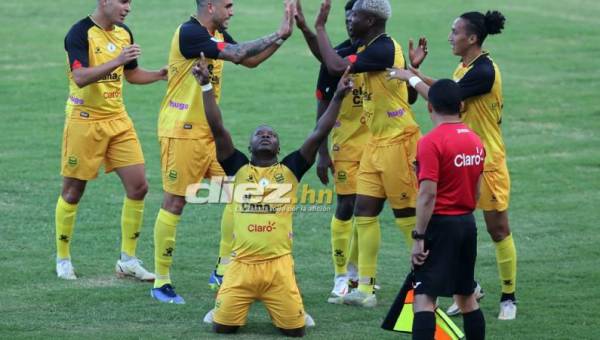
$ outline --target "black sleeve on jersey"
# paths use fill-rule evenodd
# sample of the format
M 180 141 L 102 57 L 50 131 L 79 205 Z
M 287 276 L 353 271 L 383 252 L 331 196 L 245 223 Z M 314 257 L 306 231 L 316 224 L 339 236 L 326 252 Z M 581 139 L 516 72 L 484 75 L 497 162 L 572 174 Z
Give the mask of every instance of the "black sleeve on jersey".
M 75 65 L 77 67 L 89 67 L 89 51 L 88 32 L 90 28 L 94 26 L 93 21 L 88 17 L 74 24 L 67 34 L 64 40 L 64 48 L 67 53 L 71 70 L 73 70 Z
M 234 153 L 226 159 L 219 162 L 221 166 L 224 170 L 227 176 L 235 176 L 238 171 L 245 165 L 249 164 L 249 160 L 246 155 L 241 152 L 237 149 L 235 149 Z
M 388 36 L 383 36 L 370 45 L 363 51 L 357 54 L 348 55 L 347 59 L 353 64 L 352 69 L 353 73 L 360 73 L 369 72 L 384 71 L 388 68 L 393 67 L 395 59 L 395 49 L 394 42 Z
M 205 27 L 201 26 L 195 19 L 193 19 L 183 24 L 180 29 L 179 36 L 180 53 L 187 59 L 195 59 L 200 57 L 201 52 L 203 52 L 206 58 L 217 59 L 221 50 L 226 46 L 226 42 L 215 42 Z
M 237 44 L 237 43 L 231 35 L 226 31 L 225 31 L 220 32 L 223 34 L 224 40 L 226 43 L 231 44 Z
M 331 101 L 335 93 L 338 84 L 341 77 L 339 76 L 334 76 L 329 73 L 325 65 L 321 64 L 317 84 L 317 89 L 316 96 L 318 100 L 322 100 Z M 338 54 L 343 58 L 354 53 L 355 51 L 355 47 L 353 47 L 350 40 L 346 40 L 334 48 Z
M 495 70 L 492 62 L 489 58 L 482 56 L 474 63 L 472 68 L 468 71 L 458 83 L 461 89 L 461 95 L 463 100 L 488 93 L 491 91 L 495 80 Z
M 138 62 L 136 58 L 135 60 L 133 60 L 127 64 L 124 65 L 124 69 L 127 70 L 132 70 L 137 68 L 138 66 Z M 132 33 L 128 26 L 127 26 L 124 24 L 120 25 L 122 27 L 129 33 L 130 39 L 130 44 L 133 44 L 134 42 L 133 34 Z
M 301 154 L 299 150 L 297 150 L 286 156 L 281 163 L 292 171 L 296 177 L 299 182 L 304 174 L 311 168 L 312 164 L 305 159 Z

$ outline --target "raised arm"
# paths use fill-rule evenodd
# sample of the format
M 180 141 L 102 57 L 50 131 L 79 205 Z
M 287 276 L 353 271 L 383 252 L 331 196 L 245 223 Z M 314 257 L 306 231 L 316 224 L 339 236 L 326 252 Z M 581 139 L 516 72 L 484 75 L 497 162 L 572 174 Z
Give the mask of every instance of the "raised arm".
M 428 100 L 428 94 L 430 87 L 436 81 L 431 78 L 427 77 L 423 75 L 417 70 L 413 68 L 405 69 L 388 68 L 388 80 L 396 79 L 408 82 L 408 85 L 415 90 L 426 100 Z
M 227 44 L 219 53 L 218 58 L 222 59 L 246 66 L 251 68 L 256 67 L 273 55 L 276 51 L 292 33 L 294 18 L 294 5 L 292 1 L 287 0 L 285 3 L 284 17 L 278 31 L 258 39 L 252 41 L 235 44 Z
M 301 147 L 300 150 L 301 155 L 311 164 L 313 164 L 315 159 L 316 154 L 319 148 L 327 137 L 334 126 L 338 116 L 340 107 L 343 99 L 352 88 L 353 86 L 351 78 L 349 76 L 349 69 L 348 67 L 340 80 L 336 92 L 327 109 L 319 119 L 314 130 L 305 141 Z
M 306 22 L 301 4 L 301 0 L 296 0 L 296 10 L 295 14 L 296 26 L 300 29 L 309 48 L 314 57 L 322 63 L 322 58 L 320 53 L 318 44 L 317 39 L 317 35 L 311 31 Z
M 230 157 L 235 151 L 232 139 L 230 133 L 224 126 L 220 109 L 216 101 L 210 80 L 210 75 L 204 55 L 201 55 L 201 60 L 193 67 L 192 72 L 197 81 L 202 87 L 202 92 L 205 114 L 209 126 L 214 138 L 216 146 L 217 160 L 222 161 Z
M 331 0 L 324 0 L 321 7 L 315 23 L 315 27 L 317 34 L 317 40 L 322 62 L 327 68 L 330 74 L 339 76 L 343 74 L 347 68 L 352 65 L 349 61 L 339 56 L 331 44 L 325 28 L 328 17 L 331 7 Z

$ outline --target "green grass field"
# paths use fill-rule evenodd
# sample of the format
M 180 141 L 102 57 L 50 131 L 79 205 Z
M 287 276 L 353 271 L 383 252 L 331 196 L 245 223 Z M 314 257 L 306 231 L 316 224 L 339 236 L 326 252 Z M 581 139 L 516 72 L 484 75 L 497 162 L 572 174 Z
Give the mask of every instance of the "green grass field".
M 600 238 L 595 225 L 600 219 L 600 110 L 597 95 L 600 85 L 598 34 L 599 2 L 590 0 L 473 1 L 393 1 L 394 14 L 387 31 L 405 46 L 409 37 L 428 36 L 431 54 L 421 69 L 435 77 L 449 77 L 458 61 L 450 52 L 447 35 L 453 19 L 465 10 L 498 8 L 509 18 L 504 34 L 490 38 L 486 44 L 503 72 L 505 105 L 503 125 L 512 179 L 511 223 L 518 250 L 518 320 L 509 323 L 496 320 L 499 286 L 493 246 L 481 222 L 477 275 L 488 296 L 482 301 L 489 339 L 594 339 L 599 335 Z M 79 210 L 72 248 L 73 260 L 81 278 L 74 282 L 59 281 L 54 274 L 54 207 L 62 184 L 59 174 L 60 149 L 67 85 L 63 37 L 72 24 L 92 11 L 96 1 L 55 0 L 30 2 L 7 0 L 0 1 L 2 53 L 0 57 L 0 118 L 2 129 L 0 149 L 0 278 L 0 338 L 208 338 L 213 336 L 200 319 L 212 306 L 214 294 L 208 290 L 206 282 L 218 252 L 220 206 L 188 206 L 178 229 L 178 240 L 173 272 L 175 286 L 188 302 L 185 306 L 162 305 L 149 298 L 150 285 L 115 279 L 113 267 L 119 253 L 119 222 L 123 191 L 116 175 L 103 175 L 89 184 Z M 313 125 L 315 104 L 313 95 L 318 65 L 309 53 L 298 30 L 273 58 L 254 71 L 227 64 L 225 69 L 222 108 L 238 147 L 245 147 L 251 130 L 259 123 L 269 123 L 281 132 L 283 153 L 298 147 Z M 308 331 L 311 338 L 390 338 L 396 335 L 380 330 L 379 325 L 408 269 L 407 250 L 387 208 L 382 219 L 383 239 L 379 262 L 380 306 L 370 311 L 325 303 L 332 283 L 332 266 L 329 256 L 329 213 L 299 213 L 295 220 L 295 254 L 297 275 L 307 311 L 316 319 L 317 327 Z M 165 91 L 165 83 L 144 86 L 125 85 L 126 105 L 143 143 L 150 187 L 146 205 L 144 228 L 137 253 L 153 269 L 152 227 L 162 198 L 156 125 L 159 106 Z M 141 66 L 156 69 L 166 63 L 172 32 L 195 10 L 194 1 L 133 1 L 133 11 L 127 21 L 143 51 Z M 278 0 L 238 1 L 229 32 L 240 42 L 275 31 L 283 11 Z M 261 305 L 254 307 L 240 337 L 260 339 L 278 337 Z M 336 0 L 328 28 L 333 41 L 344 39 L 342 0 Z M 422 100 L 414 107 L 424 132 L 432 128 Z M 304 0 L 308 18 L 312 21 L 319 1 Z M 319 188 L 313 169 L 304 181 Z

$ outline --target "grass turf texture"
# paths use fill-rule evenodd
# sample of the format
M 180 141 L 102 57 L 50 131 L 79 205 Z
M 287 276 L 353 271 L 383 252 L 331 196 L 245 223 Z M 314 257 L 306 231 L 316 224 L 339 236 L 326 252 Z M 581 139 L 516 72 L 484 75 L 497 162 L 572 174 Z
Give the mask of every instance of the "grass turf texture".
M 600 70 L 592 62 L 600 51 L 593 37 L 598 35 L 595 13 L 600 13 L 600 4 L 589 0 L 572 0 L 566 9 L 564 2 L 540 0 L 503 2 L 470 0 L 458 3 L 439 0 L 425 2 L 393 1 L 394 15 L 387 30 L 407 49 L 407 38 L 425 34 L 430 41 L 430 56 L 422 68 L 429 75 L 448 78 L 459 60 L 452 56 L 446 38 L 453 19 L 465 10 L 498 8 L 508 17 L 506 33 L 490 38 L 486 45 L 501 68 L 504 81 L 505 106 L 503 125 L 512 179 L 511 222 L 518 250 L 518 320 L 504 323 L 496 319 L 499 290 L 494 248 L 479 217 L 479 255 L 476 274 L 488 295 L 483 301 L 489 339 L 583 339 L 595 336 L 600 307 L 594 301 L 599 296 L 598 245 L 600 239 L 592 224 L 600 219 L 597 204 L 600 198 L 600 111 L 594 101 L 600 82 Z M 188 206 L 178 229 L 178 241 L 173 270 L 174 284 L 187 301 L 185 306 L 162 305 L 149 298 L 150 285 L 115 279 L 113 267 L 119 252 L 119 220 L 123 191 L 116 175 L 102 176 L 89 184 L 79 210 L 72 247 L 73 261 L 81 278 L 72 283 L 56 279 L 54 271 L 54 206 L 62 184 L 59 174 L 60 147 L 67 87 L 62 39 L 71 25 L 93 10 L 95 1 L 40 1 L 27 5 L 20 1 L 4 0 L 0 4 L 3 25 L 0 85 L 2 132 L 0 167 L 4 179 L 0 185 L 0 272 L 2 276 L 0 338 L 60 337 L 65 338 L 165 338 L 170 337 L 211 338 L 210 328 L 201 323 L 202 315 L 212 307 L 214 294 L 208 290 L 206 282 L 218 252 L 220 206 Z M 237 147 L 244 149 L 254 125 L 269 123 L 281 133 L 283 154 L 299 146 L 314 124 L 314 88 L 318 65 L 309 53 L 298 30 L 273 58 L 255 71 L 228 64 L 225 68 L 222 106 L 227 127 L 232 131 Z M 316 319 L 317 327 L 307 332 L 312 338 L 382 338 L 394 336 L 378 327 L 408 268 L 407 250 L 386 208 L 382 218 L 383 240 L 379 261 L 380 307 L 370 310 L 330 305 L 325 302 L 332 284 L 332 266 L 329 253 L 329 213 L 306 213 L 295 216 L 295 254 L 297 275 L 307 311 Z M 147 86 L 125 85 L 126 106 L 135 123 L 145 151 L 150 191 L 146 201 L 145 222 L 137 253 L 153 269 L 152 227 L 162 198 L 156 130 L 157 113 L 166 87 L 164 83 Z M 166 63 L 172 33 L 194 11 L 194 1 L 136 0 L 127 22 L 144 51 L 139 63 L 146 68 L 157 68 Z M 278 27 L 282 11 L 279 1 L 238 1 L 229 31 L 240 42 L 270 33 Z M 260 338 L 279 336 L 261 306 L 254 307 L 242 332 L 243 337 Z M 334 43 L 344 38 L 342 1 L 336 0 L 328 27 Z M 431 126 L 422 100 L 414 108 L 425 133 Z M 312 23 L 318 2 L 305 0 L 307 19 Z M 319 187 L 313 168 L 303 182 Z

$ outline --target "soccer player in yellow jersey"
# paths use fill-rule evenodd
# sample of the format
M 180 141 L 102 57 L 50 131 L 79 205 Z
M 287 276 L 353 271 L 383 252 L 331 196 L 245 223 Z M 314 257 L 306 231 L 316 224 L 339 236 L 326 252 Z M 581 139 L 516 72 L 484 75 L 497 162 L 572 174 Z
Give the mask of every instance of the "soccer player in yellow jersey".
M 377 304 L 374 289 L 377 266 L 377 257 L 380 245 L 380 228 L 378 217 L 387 198 L 394 213 L 396 224 L 403 233 L 408 244 L 412 244 L 410 233 L 415 224 L 415 211 L 417 184 L 413 164 L 415 159 L 416 143 L 421 134 L 410 107 L 407 85 L 402 82 L 388 82 L 386 68 L 390 67 L 405 68 L 405 61 L 401 47 L 397 42 L 385 33 L 387 19 L 391 16 L 391 7 L 388 0 L 358 0 L 353 6 L 350 26 L 350 33 L 361 42 L 353 53 L 344 58 L 340 57 L 331 46 L 325 29 L 325 25 L 330 7 L 330 0 L 325 0 L 315 24 L 320 53 L 330 74 L 339 74 L 350 65 L 352 73 L 362 74 L 364 81 L 363 103 L 362 108 L 371 136 L 363 151 L 358 172 L 357 192 L 354 210 L 354 222 L 358 235 L 358 256 L 359 284 L 357 289 L 344 296 L 343 303 L 373 308 Z
M 328 299 L 329 303 L 342 303 L 342 297 L 348 293 L 350 288 L 355 288 L 358 284 L 358 250 L 357 233 L 352 220 L 355 203 L 358 171 L 364 148 L 370 138 L 370 134 L 363 111 L 364 79 L 363 74 L 357 73 L 352 75 L 354 87 L 349 95 L 345 98 L 341 108 L 339 118 L 332 132 L 332 159 L 326 142 L 321 146 L 317 163 L 317 174 L 323 184 L 327 185 L 329 181 L 327 172 L 331 169 L 333 174 L 337 199 L 336 210 L 331 222 L 331 235 L 332 257 L 335 271 L 334 286 Z M 317 118 L 325 111 L 332 97 L 340 77 L 330 75 L 325 64 L 321 64 L 316 91 L 317 103 Z M 349 0 L 345 6 L 345 23 L 349 39 L 334 47 L 337 54 L 343 58 L 355 53 L 354 45 L 360 43 L 352 36 L 350 22 L 353 7 L 357 0 Z M 310 30 L 306 24 L 299 1 L 297 1 L 297 9 L 296 22 L 312 52 L 318 60 L 322 61 L 316 35 Z M 420 65 L 426 55 L 426 42 L 423 38 L 419 43 L 419 48 L 410 48 L 410 58 L 412 65 Z M 414 89 L 408 102 L 413 103 L 418 95 Z
M 204 178 L 226 175 L 215 158 L 214 140 L 203 113 L 204 108 L 199 86 L 190 71 L 202 52 L 207 58 L 216 100 L 220 98 L 222 75 L 225 60 L 248 67 L 256 67 L 272 55 L 291 34 L 293 22 L 292 4 L 286 3 L 284 18 L 278 31 L 256 40 L 241 43 L 237 43 L 226 31 L 233 13 L 233 0 L 196 0 L 197 14 L 177 28 L 172 40 L 169 58 L 169 77 L 167 91 L 162 103 L 159 115 L 158 132 L 161 149 L 161 167 L 164 195 L 162 206 L 157 217 L 154 230 L 155 250 L 155 270 L 157 277 L 151 295 L 159 301 L 182 304 L 185 300 L 176 294 L 171 284 L 170 269 L 174 255 L 176 228 L 186 203 L 186 190 L 189 185 L 197 183 Z M 232 207 L 228 205 L 223 214 L 221 229 L 220 257 L 217 269 L 212 273 L 210 282 L 216 286 L 220 284 L 225 266 L 230 260 L 232 236 Z
M 103 163 L 106 173 L 115 171 L 122 181 L 126 194 L 122 211 L 121 258 L 117 261 L 116 268 L 118 276 L 132 276 L 140 280 L 153 281 L 155 276 L 143 268 L 135 255 L 137 241 L 141 230 L 145 196 L 148 188 L 145 176 L 144 159 L 138 137 L 123 103 L 123 78 L 134 84 L 146 84 L 161 80 L 166 80 L 167 68 L 152 72 L 138 67 L 137 59 L 141 54 L 140 47 L 134 43 L 132 33 L 123 23 L 130 10 L 131 0 L 99 0 L 94 13 L 78 22 L 69 30 L 64 42 L 67 56 L 70 93 L 66 105 L 66 117 L 62 148 L 61 174 L 64 178 L 62 190 L 56 208 L 56 234 L 57 262 L 56 271 L 59 278 L 74 280 L 76 276 L 71 261 L 70 246 L 79 202 L 83 195 L 87 182 L 97 177 L 99 168 Z
M 370 135 L 369 131 L 362 113 L 362 97 L 364 85 L 362 75 L 353 73 L 352 77 L 354 86 L 352 90 L 342 103 L 338 120 L 332 131 L 332 145 L 333 161 L 330 155 L 327 140 L 320 146 L 317 164 L 317 174 L 323 184 L 327 185 L 329 181 L 328 172 L 331 168 L 334 179 L 337 201 L 336 210 L 331 222 L 331 236 L 332 258 L 335 272 L 334 281 L 334 286 L 328 299 L 329 303 L 341 303 L 341 298 L 348 293 L 350 285 L 358 281 L 357 245 L 356 238 L 352 241 L 355 230 L 352 225 L 352 220 L 356 190 L 356 178 L 363 149 Z M 318 77 L 316 93 L 317 105 L 317 119 L 325 112 L 333 96 L 339 80 L 339 76 L 331 76 L 325 65 L 321 64 Z M 321 61 L 316 35 L 312 32 L 306 23 L 300 1 L 297 0 L 296 24 L 303 33 L 306 42 L 317 59 Z M 349 0 L 345 6 L 346 27 L 350 38 L 335 47 L 336 53 L 343 57 L 352 53 L 353 40 L 349 32 L 349 26 L 352 7 L 357 0 Z
M 501 130 L 503 102 L 502 81 L 499 69 L 488 53 L 481 48 L 488 35 L 499 34 L 504 27 L 505 18 L 499 11 L 489 11 L 485 14 L 478 12 L 466 12 L 455 20 L 448 38 L 454 54 L 461 57 L 461 61 L 454 73 L 453 77 L 460 87 L 465 104 L 465 108 L 461 115 L 462 119 L 483 141 L 487 155 L 484 168 L 481 196 L 477 206 L 482 209 L 488 232 L 495 244 L 497 262 L 502 288 L 499 319 L 504 320 L 516 319 L 516 300 L 515 293 L 517 256 L 514 241 L 509 227 L 508 214 L 510 187 L 510 180 L 506 162 L 506 153 Z M 392 70 L 392 78 L 410 81 L 420 94 L 426 98 L 429 87 L 436 81 L 418 71 Z M 458 309 L 454 304 L 449 310 L 449 314 L 456 314 Z
M 327 110 L 318 121 L 316 127 L 298 150 L 278 161 L 279 147 L 279 136 L 270 126 L 260 125 L 252 135 L 248 149 L 252 155 L 250 159 L 234 147 L 231 136 L 223 124 L 221 113 L 216 101 L 208 70 L 204 60 L 193 69 L 193 73 L 202 87 L 205 116 L 215 141 L 217 159 L 228 176 L 235 176 L 233 200 L 234 221 L 233 261 L 230 265 L 216 299 L 214 311 L 209 312 L 204 321 L 213 322 L 214 330 L 219 333 L 233 333 L 245 324 L 250 305 L 256 300 L 262 300 L 276 326 L 287 336 L 304 336 L 305 315 L 302 299 L 295 280 L 293 259 L 291 255 L 293 234 L 292 219 L 298 185 L 302 177 L 314 162 L 318 149 L 335 124 L 342 100 L 352 86 L 348 73 L 343 77 Z

